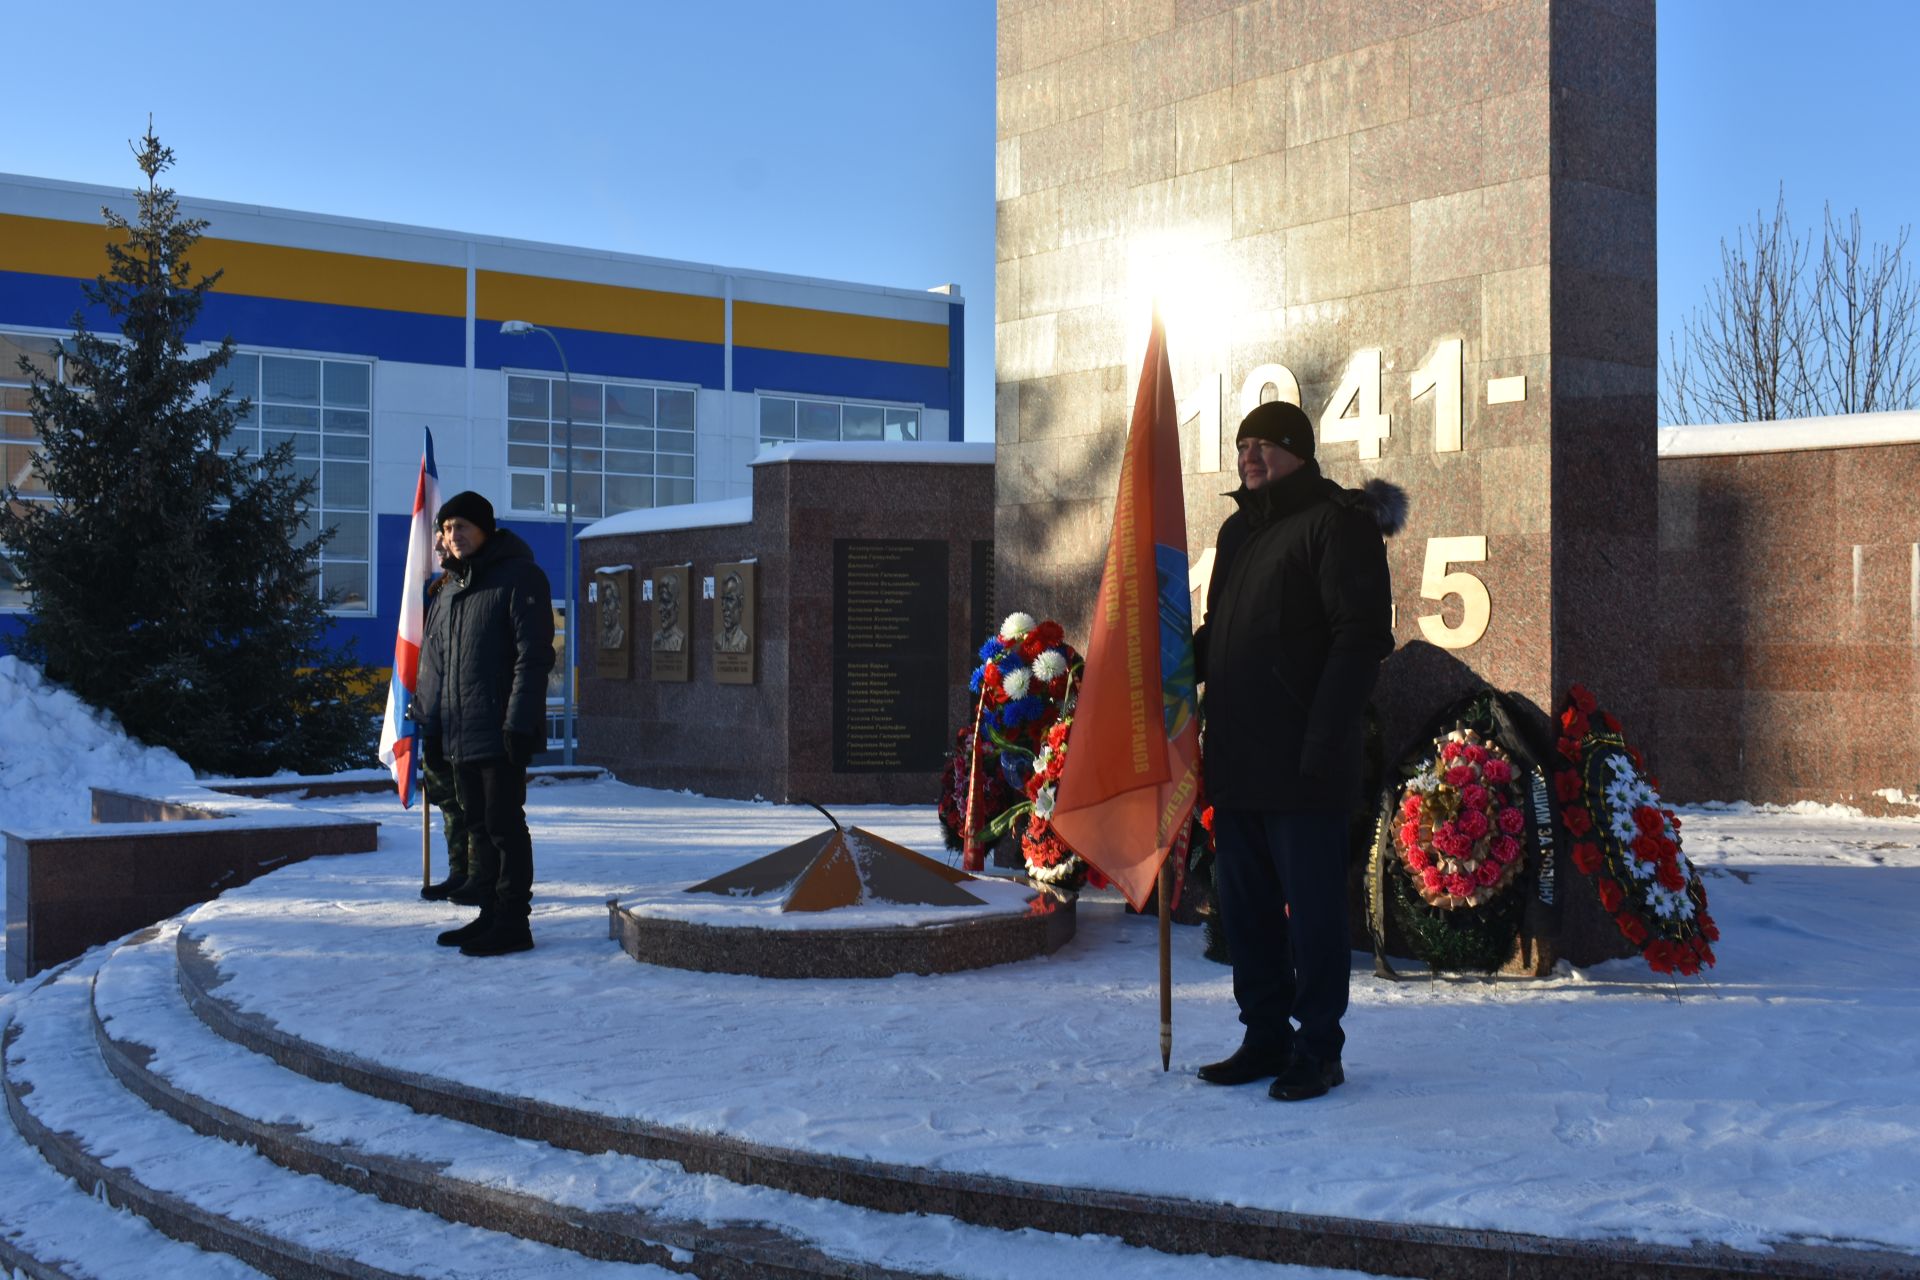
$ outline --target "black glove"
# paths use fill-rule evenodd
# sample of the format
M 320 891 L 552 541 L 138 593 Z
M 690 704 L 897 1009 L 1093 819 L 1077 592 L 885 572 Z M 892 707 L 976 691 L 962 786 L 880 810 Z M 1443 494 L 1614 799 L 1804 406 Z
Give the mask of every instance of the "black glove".
M 421 758 L 427 768 L 436 772 L 445 772 L 448 763 L 444 753 L 442 741 L 438 736 L 424 736 L 420 739 L 421 745 Z
M 515 767 L 523 768 L 527 767 L 544 744 L 539 736 L 507 730 L 503 735 L 507 758 Z
M 1310 786 L 1323 787 L 1332 783 L 1338 771 L 1337 762 L 1332 752 L 1313 746 L 1308 746 L 1303 752 L 1301 767 L 1302 780 Z

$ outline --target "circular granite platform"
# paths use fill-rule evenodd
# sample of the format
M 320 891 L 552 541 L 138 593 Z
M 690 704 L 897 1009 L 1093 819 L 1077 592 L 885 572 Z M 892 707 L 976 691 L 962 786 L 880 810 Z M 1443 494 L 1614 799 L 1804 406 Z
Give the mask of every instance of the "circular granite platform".
M 1030 959 L 1057 951 L 1075 935 L 1075 907 L 1016 881 L 986 879 L 969 881 L 967 887 L 989 899 L 983 908 L 948 908 L 867 906 L 817 912 L 782 912 L 778 901 L 690 900 L 682 894 L 653 895 L 639 900 L 609 900 L 609 934 L 637 961 L 682 969 L 777 978 L 876 978 L 908 973 L 925 975 L 963 971 Z

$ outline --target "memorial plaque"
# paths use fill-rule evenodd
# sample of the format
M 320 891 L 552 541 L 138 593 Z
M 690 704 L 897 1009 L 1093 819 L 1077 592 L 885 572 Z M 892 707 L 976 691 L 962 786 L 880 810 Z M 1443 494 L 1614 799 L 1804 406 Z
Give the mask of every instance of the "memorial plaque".
M 753 684 L 756 678 L 757 620 L 755 584 L 757 564 L 749 561 L 719 563 L 714 566 L 716 589 L 713 610 L 713 663 L 716 684 Z
M 834 586 L 833 768 L 835 772 L 935 772 L 941 767 L 947 735 L 948 547 L 944 541 L 836 539 Z
M 968 640 L 973 644 L 983 643 L 990 632 L 997 631 L 1000 620 L 995 604 L 994 542 L 990 540 L 975 540 L 971 546 L 970 612 L 971 627 Z
M 631 569 L 627 565 L 614 568 L 596 569 L 594 577 L 594 596 L 597 639 L 595 667 L 596 675 L 606 679 L 626 679 L 631 677 Z
M 656 567 L 652 572 L 653 602 L 651 643 L 653 680 L 685 683 L 690 677 L 690 614 L 691 564 Z

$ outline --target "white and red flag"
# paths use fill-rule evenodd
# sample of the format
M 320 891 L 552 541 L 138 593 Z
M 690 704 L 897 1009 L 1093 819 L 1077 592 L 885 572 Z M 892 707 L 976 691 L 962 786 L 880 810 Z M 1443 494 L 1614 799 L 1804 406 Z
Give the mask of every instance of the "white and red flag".
M 427 586 L 440 567 L 434 546 L 433 520 L 441 504 L 431 433 L 428 428 L 412 511 L 391 680 L 379 746 L 379 760 L 392 770 L 403 805 L 409 807 L 418 774 L 418 736 L 412 710 L 424 632 Z

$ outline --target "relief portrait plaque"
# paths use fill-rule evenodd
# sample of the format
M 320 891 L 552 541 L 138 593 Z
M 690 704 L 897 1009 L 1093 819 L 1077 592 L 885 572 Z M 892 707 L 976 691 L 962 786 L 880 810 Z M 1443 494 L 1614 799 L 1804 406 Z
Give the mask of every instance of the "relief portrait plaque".
M 834 544 L 832 766 L 835 773 L 937 772 L 948 743 L 948 545 L 945 541 L 836 539 Z
M 656 567 L 652 570 L 653 602 L 650 647 L 652 658 L 652 676 L 655 681 L 684 682 L 690 680 L 691 620 L 691 563 Z
M 716 563 L 713 570 L 716 586 L 713 608 L 712 643 L 714 677 L 717 684 L 751 684 L 755 682 L 757 645 L 756 564 L 748 561 Z
M 599 569 L 595 570 L 596 675 L 605 679 L 629 679 L 632 673 L 631 612 L 631 569 L 622 567 L 615 569 Z

